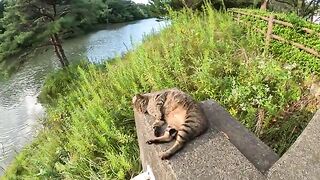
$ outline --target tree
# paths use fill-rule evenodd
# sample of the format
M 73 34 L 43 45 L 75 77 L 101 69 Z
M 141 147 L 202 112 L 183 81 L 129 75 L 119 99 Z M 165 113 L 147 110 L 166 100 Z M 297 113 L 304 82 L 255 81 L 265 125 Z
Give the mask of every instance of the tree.
M 273 0 L 269 3 L 271 4 L 272 3 L 274 8 L 278 10 L 279 10 L 279 6 L 281 8 L 280 11 L 291 11 L 295 12 L 300 16 L 306 18 L 310 18 L 314 15 L 316 11 L 320 9 L 320 0 Z
M 38 48 L 43 46 L 50 45 L 54 48 L 54 51 L 63 67 L 69 66 L 69 62 L 62 47 L 61 36 L 64 32 L 94 23 L 96 21 L 98 10 L 101 6 L 100 1 L 86 0 L 13 0 L 8 2 L 8 5 L 4 14 L 4 18 L 2 19 L 3 25 L 6 30 L 0 37 L 0 41 L 5 42 L 0 45 L 0 60 L 2 56 L 9 55 L 4 52 L 8 51 L 13 54 L 22 49 L 28 47 Z
M 151 10 L 155 15 L 160 16 L 166 14 L 167 12 L 166 6 L 170 6 L 170 4 L 171 0 L 151 0 L 149 1 L 151 8 Z
M 133 2 L 130 0 L 104 0 L 103 3 L 105 4 L 105 8 L 102 14 L 103 14 L 101 18 L 100 17 L 100 22 L 105 22 L 109 23 L 130 21 L 140 19 L 146 18 L 150 16 L 150 14 L 148 11 L 148 6 L 146 5 L 141 4 L 137 4 Z
M 3 18 L 4 8 L 5 6 L 4 1 L 2 1 L 0 0 L 0 19 Z M 0 34 L 2 34 L 4 30 L 4 29 L 2 25 L 2 23 L 0 23 Z
M 138 19 L 146 18 L 147 16 L 139 7 L 139 6 L 130 0 L 109 0 L 104 2 L 107 4 L 108 11 L 108 15 L 107 13 L 106 18 L 108 21 L 109 22 L 121 22 L 130 21 Z
M 166 6 L 169 6 L 175 10 L 180 9 L 184 7 L 188 7 L 194 9 L 198 9 L 207 1 L 203 0 L 151 0 L 150 2 L 154 8 L 152 9 L 158 10 L 158 13 L 162 14 L 166 13 Z M 210 2 L 216 9 L 238 7 L 247 7 L 252 6 L 254 5 L 256 0 L 209 0 L 206 2 Z
M 129 0 L 4 0 L 0 0 L 0 62 L 10 55 L 14 55 L 28 48 L 27 52 L 33 49 L 49 45 L 52 46 L 60 62 L 63 67 L 67 66 L 69 63 L 62 47 L 62 40 L 65 34 L 72 32 L 78 32 L 93 28 L 92 24 L 102 23 L 132 21 L 133 20 L 146 18 L 151 16 L 150 5 L 136 4 Z M 1 19 L 4 6 L 6 10 L 5 9 L 4 17 Z M 8 2 L 6 6 L 2 5 L 4 1 Z
M 0 18 L 4 17 L 3 16 L 4 8 L 4 2 L 0 1 Z
M 224 3 L 226 8 L 242 8 L 254 6 L 256 4 L 256 0 L 223 0 Z M 213 2 L 218 3 L 219 3 L 221 7 L 222 5 L 221 0 L 213 0 Z

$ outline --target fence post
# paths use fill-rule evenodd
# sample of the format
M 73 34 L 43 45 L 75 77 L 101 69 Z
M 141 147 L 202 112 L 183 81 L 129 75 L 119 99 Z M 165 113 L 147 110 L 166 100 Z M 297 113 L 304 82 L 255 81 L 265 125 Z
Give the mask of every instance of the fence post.
M 237 13 L 237 20 L 238 24 L 240 24 L 240 20 L 241 14 L 239 13 Z
M 272 32 L 273 28 L 273 22 L 275 17 L 273 16 L 275 15 L 270 15 L 269 18 L 268 23 L 268 27 L 266 35 L 266 43 L 265 41 L 266 45 L 266 49 L 268 49 L 271 39 Z

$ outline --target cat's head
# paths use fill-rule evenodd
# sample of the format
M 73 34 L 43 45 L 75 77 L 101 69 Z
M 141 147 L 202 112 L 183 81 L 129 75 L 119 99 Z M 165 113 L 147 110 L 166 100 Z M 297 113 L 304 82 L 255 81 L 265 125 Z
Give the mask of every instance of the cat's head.
M 147 109 L 149 100 L 148 96 L 142 94 L 138 94 L 134 96 L 132 100 L 132 102 L 134 109 L 135 109 L 140 112 L 143 113 L 147 113 Z

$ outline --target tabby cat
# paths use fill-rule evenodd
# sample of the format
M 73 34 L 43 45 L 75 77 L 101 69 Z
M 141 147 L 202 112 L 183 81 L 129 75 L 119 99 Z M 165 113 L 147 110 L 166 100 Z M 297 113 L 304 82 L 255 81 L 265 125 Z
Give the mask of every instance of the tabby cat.
M 175 88 L 152 93 L 143 94 L 139 94 L 133 97 L 132 101 L 134 108 L 138 111 L 142 113 L 147 113 L 154 117 L 155 121 L 152 126 L 156 137 L 146 142 L 149 144 L 165 142 L 171 142 L 176 136 L 176 140 L 173 146 L 166 151 L 162 153 L 161 158 L 162 160 L 170 158 L 173 155 L 184 146 L 187 141 L 189 141 L 205 132 L 208 127 L 208 122 L 206 117 L 199 103 L 194 100 L 187 94 Z M 166 123 L 167 127 L 163 135 L 161 137 L 160 130 Z

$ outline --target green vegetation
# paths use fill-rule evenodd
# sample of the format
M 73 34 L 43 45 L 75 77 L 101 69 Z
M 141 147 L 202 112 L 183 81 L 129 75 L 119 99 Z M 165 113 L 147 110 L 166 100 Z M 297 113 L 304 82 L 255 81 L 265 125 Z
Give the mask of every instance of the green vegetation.
M 4 4 L 1 0 L 0 2 L 0 20 L 3 16 L 4 8 Z M 3 30 L 2 22 L 0 25 L 0 35 L 4 29 Z
M 80 0 L 57 1 L 45 0 L 2 0 L 0 4 L 0 69 L 14 68 L 17 67 L 27 59 L 27 55 L 33 50 L 41 48 L 45 46 L 52 46 L 60 62 L 63 67 L 68 66 L 69 62 L 63 48 L 61 39 L 79 34 L 82 32 L 92 29 L 93 25 L 100 23 L 109 23 L 129 21 L 146 18 L 153 16 L 149 6 L 135 3 L 129 0 L 98 0 L 94 1 Z M 15 55 L 21 60 L 7 68 L 8 62 L 4 62 L 6 58 Z M 9 73 L 2 71 L 0 77 Z M 9 69 L 9 72 L 14 70 Z
M 3 179 L 48 179 L 46 178 L 59 179 L 63 178 L 70 179 L 127 179 L 133 174 L 139 172 L 140 167 L 138 161 L 137 145 L 134 128 L 134 120 L 126 117 L 131 117 L 132 111 L 128 108 L 123 108 L 129 106 L 128 101 L 130 94 L 124 95 L 119 99 L 119 92 L 113 92 L 102 86 L 110 84 L 105 80 L 111 80 L 116 83 L 118 79 L 114 77 L 109 77 L 105 74 L 106 70 L 100 70 L 92 65 L 81 65 L 82 68 L 72 67 L 60 71 L 49 77 L 42 94 L 45 96 L 50 94 L 51 100 L 44 97 L 43 99 L 50 103 L 48 110 L 48 119 L 43 122 L 45 128 L 34 143 L 19 155 L 15 163 L 8 171 L 8 175 Z M 102 81 L 93 86 L 92 81 Z
M 193 9 L 199 9 L 206 2 L 211 3 L 216 9 L 237 8 L 252 7 L 259 8 L 266 10 L 266 9 L 277 12 L 294 13 L 301 17 L 306 19 L 310 19 L 319 12 L 320 6 L 320 0 L 150 0 L 155 13 L 162 14 L 167 12 L 165 6 L 169 6 L 174 9 L 180 9 L 186 7 L 186 6 Z
M 309 48 L 316 50 L 318 52 L 320 52 L 320 25 L 315 24 L 304 20 L 300 18 L 294 14 L 289 14 L 273 13 L 256 10 L 244 9 L 235 9 L 237 10 L 246 12 L 252 14 L 262 15 L 263 16 L 268 17 L 272 14 L 274 14 L 276 19 L 291 23 L 294 25 L 294 28 L 285 27 L 284 25 L 274 24 L 273 30 L 273 34 L 280 36 L 288 40 L 302 44 Z M 310 74 L 313 73 L 320 75 L 320 59 L 314 56 L 291 45 L 285 44 L 276 40 L 272 40 L 270 50 L 275 57 L 284 62 L 289 62 L 292 64 L 298 64 L 305 72 Z M 251 27 L 257 27 L 267 33 L 267 24 L 268 22 L 255 17 L 246 16 L 242 16 L 241 20 L 245 21 L 251 25 Z M 309 34 L 302 30 L 302 28 L 307 28 L 311 29 L 316 32 L 312 34 Z
M 296 79 L 295 82 L 298 82 L 300 94 L 297 98 L 297 101 L 287 106 L 280 106 L 281 111 L 274 115 L 269 125 L 265 125 L 265 130 L 259 133 L 262 140 L 275 149 L 281 156 L 296 139 L 307 124 L 311 118 L 319 103 L 315 99 L 308 97 L 307 88 L 315 81 L 319 80 L 320 70 L 320 59 L 308 53 L 290 45 L 274 40 L 272 40 L 268 51 L 273 55 L 273 61 L 277 61 L 284 65 L 283 67 L 289 70 L 291 75 L 295 74 L 302 77 L 300 81 Z M 273 14 L 276 19 L 291 23 L 295 26 L 291 28 L 276 24 L 274 24 L 273 33 L 291 41 L 306 45 L 308 47 L 320 52 L 320 39 L 318 33 L 320 33 L 320 25 L 314 24 L 304 20 L 293 13 L 289 14 L 279 13 L 274 13 L 250 9 L 236 9 L 236 10 L 252 14 L 261 15 L 267 17 Z M 267 22 L 258 18 L 246 16 L 242 16 L 241 20 L 250 24 L 250 29 L 255 26 L 267 33 Z M 256 37 L 261 39 L 262 43 L 262 47 L 265 40 L 265 36 L 256 32 L 252 32 Z M 314 30 L 316 34 L 307 34 L 301 29 L 305 27 Z M 296 74 L 298 69 L 300 69 L 300 75 Z M 282 78 L 286 78 L 287 77 L 281 74 Z M 282 87 L 286 89 L 290 87 Z M 272 111 L 265 111 L 269 113 Z
M 0 37 L 1 44 L 0 49 L 0 60 L 3 60 L 4 58 L 17 53 L 22 50 L 33 46 L 35 48 L 39 46 L 52 45 L 62 66 L 67 66 L 69 63 L 62 47 L 61 41 L 59 36 L 64 32 L 87 26 L 94 24 L 97 15 L 98 3 L 94 4 L 90 2 L 83 0 L 57 1 L 25 0 L 16 0 L 14 1 L 7 1 L 6 11 L 2 20 L 5 31 Z
M 175 10 L 178 10 L 186 7 L 194 9 L 201 9 L 202 5 L 203 5 L 207 2 L 209 2 L 214 8 L 218 9 L 222 9 L 236 7 L 247 7 L 258 6 L 260 2 L 260 0 L 151 0 L 150 2 L 152 10 L 158 14 L 158 15 L 162 15 L 167 13 L 168 8 L 166 7 L 169 7 Z
M 318 0 L 265 0 L 263 1 L 268 1 L 267 4 L 269 10 L 280 12 L 292 12 L 298 15 L 303 18 L 309 19 L 314 15 L 316 14 L 320 7 L 320 1 Z
M 242 29 L 233 21 L 229 15 L 217 12 L 210 7 L 206 7 L 203 12 L 195 12 L 185 9 L 180 12 L 171 12 L 172 24 L 157 35 L 147 38 L 144 43 L 135 50 L 129 53 L 122 59 L 118 58 L 103 65 L 96 65 L 84 64 L 67 68 L 59 71 L 48 78 L 43 88 L 41 96 L 42 101 L 46 102 L 48 110 L 47 118 L 44 122 L 44 128 L 35 142 L 21 153 L 6 173 L 5 179 L 127 179 L 138 173 L 140 169 L 137 143 L 131 101 L 132 96 L 137 93 L 153 91 L 166 88 L 177 87 L 189 93 L 198 100 L 214 99 L 224 106 L 232 115 L 238 118 L 240 122 L 260 136 L 281 155 L 294 141 L 311 118 L 316 109 L 314 104 L 307 104 L 300 109 L 295 109 L 294 104 L 300 103 L 304 98 L 309 97 L 307 89 L 308 83 L 312 83 L 314 76 L 308 73 L 313 70 L 305 71 L 310 66 L 298 66 L 292 69 L 284 68 L 290 63 L 268 55 L 263 55 L 263 43 L 256 35 Z M 289 107 L 288 114 L 285 110 Z
M 149 5 L 139 4 L 135 4 L 134 2 L 126 0 L 103 0 L 103 3 L 107 6 L 103 12 L 101 17 L 99 18 L 100 22 L 113 23 L 121 22 L 125 22 L 135 20 L 149 18 L 154 16 L 154 11 L 153 13 Z

